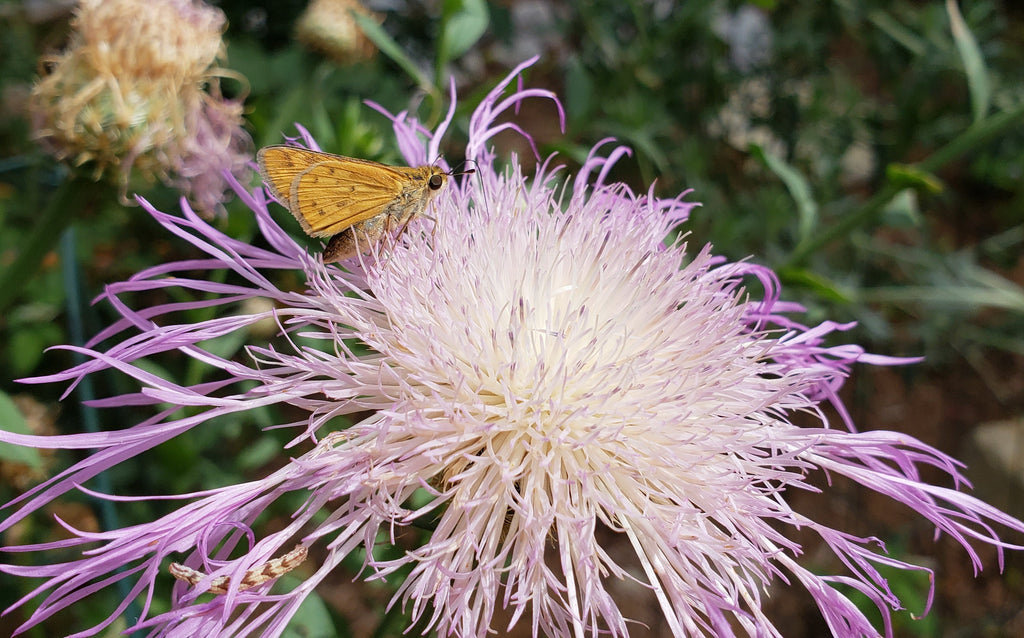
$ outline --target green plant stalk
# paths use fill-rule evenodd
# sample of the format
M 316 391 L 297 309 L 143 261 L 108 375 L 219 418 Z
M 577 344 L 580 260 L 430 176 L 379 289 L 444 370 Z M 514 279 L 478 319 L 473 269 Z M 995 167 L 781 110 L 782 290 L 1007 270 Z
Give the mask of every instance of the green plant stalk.
M 816 236 L 798 244 L 789 259 L 780 269 L 784 270 L 799 267 L 814 253 L 823 246 L 841 237 L 845 237 L 853 230 L 870 222 L 880 215 L 886 205 L 901 191 L 906 188 L 905 184 L 889 182 L 858 209 L 845 216 L 832 226 L 824 230 Z M 945 146 L 914 166 L 920 172 L 931 173 L 957 158 L 982 146 L 998 135 L 1011 128 L 1024 118 L 1024 102 L 1013 109 L 996 114 L 970 127 Z
M 71 225 L 64 232 L 59 234 L 61 263 L 65 284 L 69 334 L 71 343 L 80 347 L 85 344 L 85 304 L 82 293 L 82 279 L 76 255 L 75 227 Z M 81 400 L 79 408 L 83 427 L 86 432 L 95 433 L 100 431 L 99 417 L 96 409 L 87 404 L 95 398 L 93 376 L 87 375 L 80 380 L 76 390 Z M 103 499 L 93 499 L 93 505 L 98 511 L 104 530 L 120 528 L 119 518 L 113 502 Z M 114 492 L 109 474 L 104 472 L 95 477 L 97 491 L 110 494 Z M 124 611 L 125 620 L 129 626 L 134 618 L 139 618 L 141 613 L 138 605 L 133 599 Z M 116 586 L 121 598 L 127 598 L 130 593 L 130 583 L 122 578 Z M 76 365 L 87 362 L 87 357 L 78 351 L 72 354 Z M 143 638 L 146 632 L 136 631 L 129 635 L 135 638 Z M 117 572 L 127 571 L 123 565 Z M 74 182 L 73 178 L 64 182 Z
M 22 244 L 22 249 L 12 264 L 0 274 L 0 313 L 4 312 L 34 278 L 44 257 L 55 248 L 65 229 L 76 216 L 84 204 L 88 205 L 93 201 L 96 187 L 94 183 L 83 179 L 70 177 L 61 181 L 37 220 L 35 225 Z

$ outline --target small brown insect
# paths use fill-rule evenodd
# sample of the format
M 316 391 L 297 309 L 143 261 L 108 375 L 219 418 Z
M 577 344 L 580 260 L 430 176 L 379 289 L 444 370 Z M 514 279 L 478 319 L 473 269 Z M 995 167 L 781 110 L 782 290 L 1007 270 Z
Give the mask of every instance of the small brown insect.
M 374 162 L 282 145 L 264 147 L 258 152 L 257 160 L 262 177 L 275 198 L 287 207 L 308 235 L 319 238 L 331 237 L 323 253 L 323 263 L 337 262 L 354 256 L 370 247 L 391 231 L 403 229 L 413 218 L 422 213 L 433 196 L 444 187 L 450 174 L 436 166 L 394 167 Z
M 295 546 L 292 550 L 278 558 L 272 559 L 255 568 L 248 570 L 241 579 L 238 586 L 238 591 L 243 591 L 279 577 L 291 571 L 307 559 L 308 551 L 306 546 L 300 544 Z M 177 579 L 196 585 L 208 575 L 179 563 L 170 563 L 169 572 Z M 230 579 L 225 576 L 213 579 L 207 592 L 215 594 L 226 594 L 230 585 Z

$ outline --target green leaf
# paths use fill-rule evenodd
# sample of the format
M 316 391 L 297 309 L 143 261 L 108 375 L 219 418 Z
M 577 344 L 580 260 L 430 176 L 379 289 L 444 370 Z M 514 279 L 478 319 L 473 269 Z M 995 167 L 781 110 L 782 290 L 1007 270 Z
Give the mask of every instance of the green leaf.
M 200 342 L 198 345 L 215 356 L 225 359 L 230 359 L 239 352 L 249 339 L 249 329 L 243 329 L 241 330 L 236 330 L 227 334 Z
M 282 638 L 334 638 L 339 635 L 338 631 L 335 627 L 328 609 L 322 599 L 314 593 L 310 593 L 303 601 L 282 634 Z M 287 584 L 291 582 L 298 583 L 298 579 L 288 575 L 279 580 Z
M 980 308 L 992 308 L 1005 310 L 1024 315 L 1024 295 L 1019 291 L 981 287 L 974 285 L 943 284 L 936 286 L 889 286 L 864 289 L 858 296 L 857 302 L 877 303 L 924 304 L 943 310 L 954 310 L 975 311 Z
M 809 184 L 802 174 L 779 157 L 766 151 L 760 145 L 752 144 L 749 151 L 758 159 L 782 181 L 797 205 L 799 221 L 798 236 L 801 241 L 809 237 L 816 224 L 818 215 L 818 207 L 813 198 Z
M 906 188 L 897 193 L 886 205 L 883 210 L 886 224 L 895 227 L 918 227 L 923 223 L 917 196 L 917 190 Z
M 976 123 L 984 119 L 991 107 L 991 89 L 987 70 L 977 42 L 963 19 L 955 0 L 947 0 L 946 4 L 949 15 L 953 37 L 963 63 L 971 97 L 973 120 Z
M 25 234 L 19 246 L 20 250 L 13 262 L 0 272 L 0 311 L 2 311 L 22 293 L 33 280 L 46 254 L 55 250 L 64 229 L 74 218 L 72 211 L 86 209 L 94 204 L 93 195 L 101 189 L 86 180 L 65 176 L 42 211 L 37 215 L 36 223 L 32 230 Z
M 30 375 L 43 358 L 46 348 L 63 341 L 64 337 L 58 323 L 49 323 L 39 322 L 34 324 L 27 324 L 16 326 L 12 331 L 7 343 L 9 356 L 8 371 L 14 378 Z
M 794 268 L 790 267 L 779 271 L 780 280 L 784 286 L 801 286 L 811 291 L 824 300 L 836 303 L 849 303 L 851 299 L 850 295 L 843 291 L 836 283 L 821 275 L 803 268 Z
M 927 44 L 922 38 L 890 15 L 880 10 L 875 10 L 868 13 L 868 20 L 880 30 L 917 57 L 923 56 L 927 50 Z
M 294 124 L 303 120 L 305 116 L 303 110 L 310 100 L 309 92 L 303 84 L 297 84 L 288 90 L 275 102 L 273 115 L 263 128 L 266 132 L 262 139 L 261 145 L 282 143 L 282 133 L 287 131 L 290 136 L 295 134 Z
M 489 15 L 486 3 L 482 0 L 445 0 L 443 7 L 442 29 L 438 47 L 437 69 L 438 73 L 451 61 L 466 53 L 484 34 L 489 24 Z
M 940 194 L 943 190 L 942 182 L 932 173 L 908 164 L 893 163 L 886 166 L 886 175 L 891 184 L 898 187 L 919 189 L 932 194 Z
M 578 57 L 574 56 L 568 60 L 565 66 L 565 101 L 569 121 L 581 120 L 589 116 L 594 100 L 594 87 L 590 77 Z
M 29 427 L 21 413 L 8 395 L 0 390 L 0 429 L 9 432 L 21 434 L 31 434 Z M 0 459 L 13 462 L 24 464 L 35 470 L 42 469 L 42 461 L 38 451 L 34 448 L 26 447 L 0 442 Z
M 271 438 L 266 436 L 261 436 L 254 439 L 252 443 L 245 447 L 243 451 L 233 460 L 239 469 L 250 470 L 258 468 L 269 462 L 282 452 L 281 447 L 278 442 Z
M 429 79 L 403 50 L 400 45 L 387 34 L 382 27 L 369 17 L 350 10 L 349 13 L 363 32 L 378 48 L 384 54 L 400 67 L 423 89 L 431 94 L 435 94 L 437 91 Z

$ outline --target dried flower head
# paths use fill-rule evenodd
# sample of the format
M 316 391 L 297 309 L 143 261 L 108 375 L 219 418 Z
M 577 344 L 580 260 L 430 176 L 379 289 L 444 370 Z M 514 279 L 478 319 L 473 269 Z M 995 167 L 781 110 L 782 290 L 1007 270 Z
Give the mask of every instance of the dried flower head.
M 73 33 L 67 51 L 43 60 L 46 71 L 33 88 L 30 108 L 36 134 L 55 155 L 77 166 L 90 164 L 96 177 L 107 176 L 119 182 L 124 198 L 133 168 L 146 180 L 159 178 L 187 193 L 201 210 L 212 213 L 223 202 L 226 186 L 221 173 L 242 171 L 249 156 L 251 142 L 241 126 L 242 101 L 226 100 L 220 94 L 218 77 L 225 73 L 213 65 L 223 51 L 221 35 L 227 23 L 221 11 L 195 0 L 83 0 L 72 23 Z
M 98 448 L 90 457 L 22 497 L 0 531 L 96 474 L 221 415 L 282 403 L 303 411 L 291 462 L 264 478 L 194 494 L 179 510 L 151 522 L 32 547 L 6 549 L 35 552 L 89 545 L 79 559 L 59 565 L 0 566 L 7 573 L 46 579 L 37 592 L 52 590 L 25 625 L 31 626 L 96 590 L 127 579 L 131 598 L 168 595 L 155 589 L 156 577 L 173 561 L 177 582 L 170 610 L 137 621 L 156 636 L 279 636 L 302 601 L 345 557 L 362 548 L 369 575 L 401 580 L 398 596 L 424 626 L 446 636 L 481 637 L 508 627 L 494 620 L 499 607 L 538 636 L 627 635 L 629 611 L 613 592 L 622 585 L 648 592 L 674 636 L 780 636 L 762 608 L 765 587 L 779 580 L 805 586 L 836 636 L 874 636 L 880 633 L 840 588 L 855 588 L 877 605 L 885 622 L 900 603 L 877 568 L 921 569 L 886 556 L 874 542 L 822 524 L 793 509 L 788 499 L 814 471 L 843 476 L 902 502 L 961 543 L 977 565 L 969 539 L 1005 548 L 991 524 L 1024 531 L 1023 523 L 959 491 L 923 482 L 918 471 L 928 465 L 961 480 L 955 461 L 909 436 L 891 432 L 860 432 L 828 422 L 821 403 L 840 405 L 836 393 L 853 363 L 902 363 L 823 339 L 849 327 L 829 322 L 808 328 L 785 316 L 801 309 L 778 299 L 776 276 L 766 268 L 663 242 L 694 206 L 607 183 L 607 170 L 626 151 L 595 149 L 572 181 L 547 161 L 528 180 L 513 159 L 500 169 L 487 140 L 516 124 L 498 120 L 526 98 L 554 96 L 540 89 L 503 94 L 522 67 L 485 98 L 471 119 L 466 156 L 476 162 L 476 174 L 451 179 L 430 214 L 372 255 L 329 267 L 300 247 L 276 224 L 263 191 L 236 190 L 257 217 L 269 249 L 230 239 L 183 206 L 183 218 L 145 207 L 168 229 L 208 253 L 208 258 L 158 266 L 108 288 L 105 296 L 124 318 L 97 336 L 83 365 L 35 382 L 79 379 L 100 369 L 115 368 L 144 385 L 143 391 L 99 404 L 176 405 L 127 430 L 50 439 L 0 433 L 1 439 L 39 447 Z M 220 370 L 220 379 L 183 386 L 150 373 L 144 359 L 172 350 Z M 249 345 L 250 362 L 222 359 L 205 344 L 271 317 L 287 339 Z M 401 113 L 393 119 L 400 146 L 412 166 L 432 160 L 454 111 L 433 133 Z M 821 576 L 800 565 L 796 530 L 818 534 L 849 570 Z M 251 526 L 267 506 L 290 493 L 304 499 L 285 528 L 260 538 Z M 391 561 L 374 554 L 373 546 L 415 524 L 431 529 L 424 542 Z M 172 287 L 196 300 L 133 309 L 133 292 Z M 264 273 L 299 268 L 308 279 L 304 290 L 278 289 Z M 196 323 L 180 320 L 179 311 L 219 304 L 231 312 Z M 289 592 L 267 595 L 276 577 L 293 568 L 306 579 Z M 819 427 L 798 427 L 789 420 L 798 411 L 821 419 Z M 238 306 L 254 296 L 273 301 L 274 308 Z M 765 291 L 762 299 L 751 298 L 750 283 Z M 227 593 L 197 602 L 207 589 Z M 112 618 L 79 636 L 100 632 Z M 362 419 L 339 429 L 352 414 Z
M 348 64 L 372 58 L 376 52 L 376 47 L 365 35 L 354 19 L 353 13 L 368 17 L 378 22 L 383 21 L 378 15 L 365 8 L 359 0 L 311 0 L 297 21 L 295 29 L 296 38 L 309 48 L 321 52 L 339 64 Z

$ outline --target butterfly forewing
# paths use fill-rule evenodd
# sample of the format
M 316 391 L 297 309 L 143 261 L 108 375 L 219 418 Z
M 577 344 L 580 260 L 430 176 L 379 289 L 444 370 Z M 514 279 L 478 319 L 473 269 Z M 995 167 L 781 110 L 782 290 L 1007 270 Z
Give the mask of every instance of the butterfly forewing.
M 292 183 L 297 176 L 311 166 L 334 156 L 324 153 L 301 148 L 281 145 L 276 145 L 260 149 L 257 155 L 257 161 L 261 174 L 274 197 L 287 206 L 291 207 L 290 195 Z
M 327 160 L 310 166 L 293 179 L 289 194 L 289 207 L 302 226 L 304 231 L 314 237 L 326 237 L 339 233 L 352 225 L 380 214 L 384 208 L 397 199 L 401 193 L 401 182 L 393 175 L 394 170 L 383 165 L 359 165 L 359 171 L 354 173 L 348 165 L 348 160 Z

